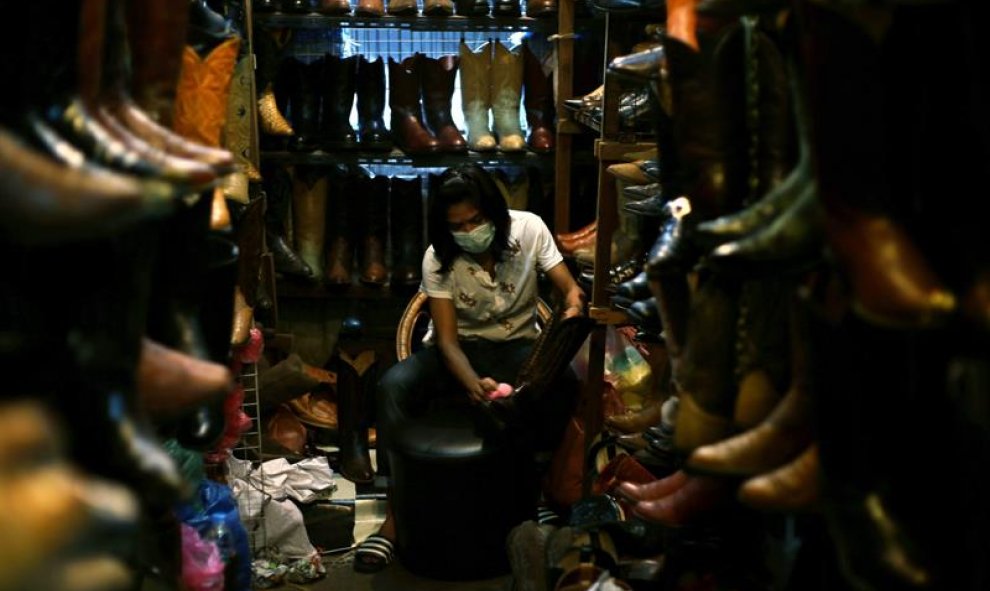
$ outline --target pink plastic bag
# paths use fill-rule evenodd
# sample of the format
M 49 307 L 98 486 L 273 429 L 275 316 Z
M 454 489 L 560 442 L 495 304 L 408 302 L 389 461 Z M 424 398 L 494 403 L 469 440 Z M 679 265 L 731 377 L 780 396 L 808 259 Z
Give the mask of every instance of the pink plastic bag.
M 181 527 L 182 545 L 182 582 L 184 591 L 224 591 L 224 571 L 225 567 L 216 544 L 211 541 L 203 540 L 195 528 L 182 523 Z

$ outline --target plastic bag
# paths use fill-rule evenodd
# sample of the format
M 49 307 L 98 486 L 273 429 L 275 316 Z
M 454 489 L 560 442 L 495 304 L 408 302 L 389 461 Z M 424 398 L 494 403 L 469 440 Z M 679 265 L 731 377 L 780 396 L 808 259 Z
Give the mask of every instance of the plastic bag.
M 224 591 L 224 572 L 225 566 L 216 543 L 203 539 L 194 527 L 182 523 L 181 527 L 182 545 L 182 583 L 186 591 Z
M 656 399 L 652 369 L 640 352 L 636 344 L 628 336 L 609 325 L 606 336 L 605 379 L 614 386 L 616 392 L 624 407 L 622 412 L 637 412 L 647 403 Z
M 249 591 L 251 587 L 251 566 L 252 558 L 247 533 L 241 522 L 237 505 L 228 486 L 209 480 L 203 480 L 200 484 L 197 503 L 181 505 L 177 509 L 177 515 L 180 521 L 193 527 L 204 538 L 215 541 L 219 549 L 226 568 L 228 585 L 224 591 Z

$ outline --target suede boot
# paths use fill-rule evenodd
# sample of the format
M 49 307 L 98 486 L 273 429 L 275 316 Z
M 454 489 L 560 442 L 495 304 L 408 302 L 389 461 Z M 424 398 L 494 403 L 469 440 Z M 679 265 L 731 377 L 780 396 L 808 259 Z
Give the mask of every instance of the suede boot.
M 520 109 L 523 75 L 523 60 L 521 55 L 510 51 L 497 40 L 494 47 L 494 57 L 492 63 L 491 88 L 492 95 L 492 108 L 495 132 L 499 139 L 498 149 L 507 152 L 515 152 L 524 150 L 526 145 L 520 125 Z

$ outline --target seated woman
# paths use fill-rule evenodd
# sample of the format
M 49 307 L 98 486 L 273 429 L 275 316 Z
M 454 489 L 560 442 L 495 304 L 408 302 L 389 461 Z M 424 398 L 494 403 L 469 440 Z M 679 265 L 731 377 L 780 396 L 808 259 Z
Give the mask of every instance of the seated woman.
M 536 323 L 537 271 L 543 271 L 563 296 L 563 319 L 583 314 L 584 295 L 564 263 L 546 223 L 538 216 L 528 212 L 509 210 L 495 183 L 481 167 L 471 164 L 449 169 L 441 176 L 440 186 L 428 213 L 430 246 L 424 255 L 421 291 L 427 293 L 432 325 L 425 341 L 427 346 L 388 370 L 378 385 L 377 405 L 380 448 L 387 448 L 389 432 L 409 413 L 424 407 L 433 398 L 448 396 L 467 397 L 473 404 L 484 405 L 501 382 L 512 383 L 540 331 Z M 569 400 L 551 395 L 540 401 L 539 419 L 526 426 L 540 430 L 524 440 L 531 441 L 535 451 L 556 445 L 570 410 L 574 390 L 560 389 Z M 377 535 L 371 536 L 357 548 L 354 568 L 360 572 L 377 572 L 391 563 L 395 537 L 393 517 L 390 509 Z

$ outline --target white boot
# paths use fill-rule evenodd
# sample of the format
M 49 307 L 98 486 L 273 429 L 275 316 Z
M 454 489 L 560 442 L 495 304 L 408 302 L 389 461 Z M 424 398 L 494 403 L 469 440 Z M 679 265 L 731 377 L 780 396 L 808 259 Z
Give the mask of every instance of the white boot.
M 486 43 L 476 52 L 472 52 L 462 41 L 459 47 L 462 107 L 468 132 L 468 142 L 470 149 L 477 151 L 490 151 L 496 149 L 496 142 L 489 127 L 489 111 L 491 107 L 492 67 L 490 44 Z
M 526 144 L 520 124 L 520 109 L 523 75 L 523 62 L 522 55 L 513 53 L 496 40 L 495 45 L 495 54 L 492 70 L 492 104 L 495 132 L 499 138 L 499 148 L 503 151 L 512 152 L 525 150 Z

